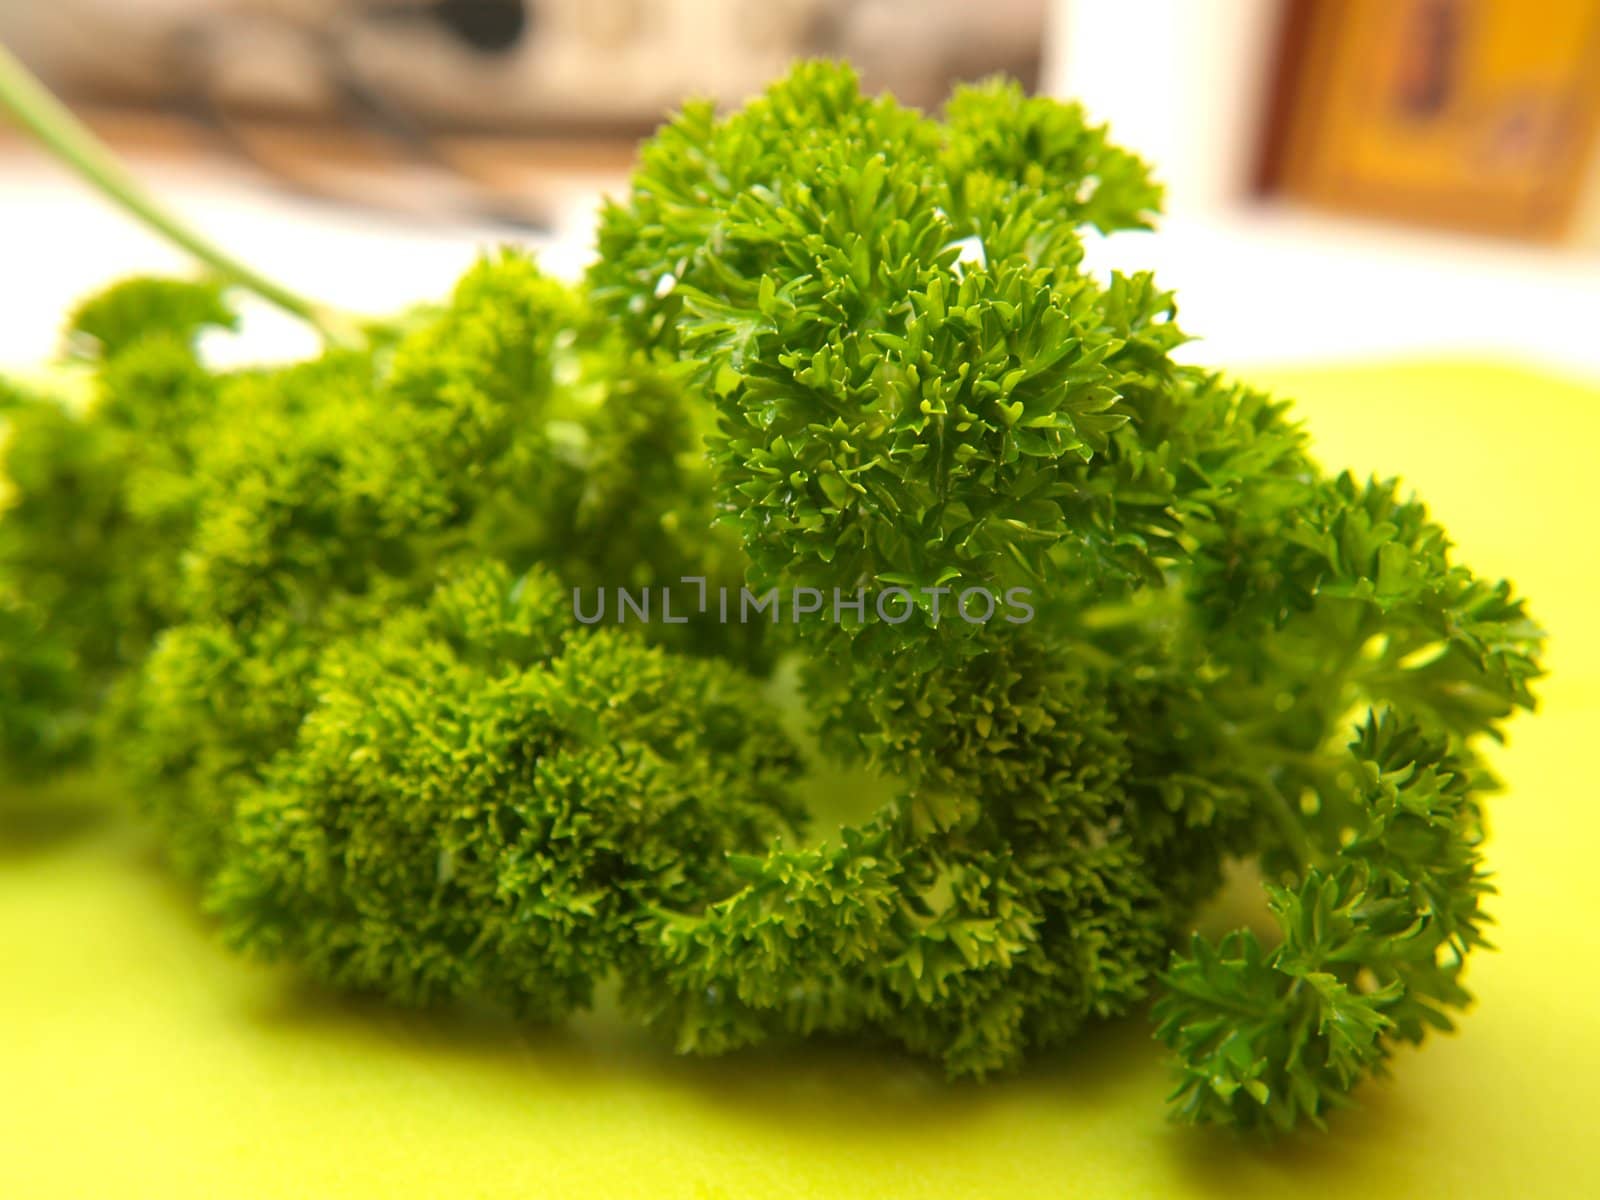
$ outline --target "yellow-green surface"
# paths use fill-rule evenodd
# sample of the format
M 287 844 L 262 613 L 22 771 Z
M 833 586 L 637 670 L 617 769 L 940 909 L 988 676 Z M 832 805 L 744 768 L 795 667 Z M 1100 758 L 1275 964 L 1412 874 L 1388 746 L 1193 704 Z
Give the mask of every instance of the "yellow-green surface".
M 1592 779 L 1600 756 L 1600 460 L 1600 391 L 1499 367 L 1458 364 L 1257 374 L 1302 402 L 1325 463 L 1402 474 L 1425 494 L 1476 570 L 1515 577 L 1553 637 L 1542 712 L 1517 724 L 1499 763 L 1512 786 L 1494 807 L 1499 952 L 1475 960 L 1470 979 L 1481 1000 L 1457 1036 L 1399 1056 L 1394 1080 L 1362 1089 L 1363 1110 L 1337 1120 L 1333 1133 L 1261 1149 L 1163 1122 L 1165 1077 L 1143 1021 L 1121 1023 L 1007 1081 L 949 1087 L 926 1067 L 886 1051 L 814 1046 L 709 1062 L 680 1060 L 596 1017 L 569 1031 L 518 1031 L 492 1019 L 426 1017 L 341 1001 L 297 985 L 289 973 L 240 963 L 218 948 L 139 833 L 124 823 L 10 822 L 0 839 L 0 1200 L 226 1197 L 840 1198 L 1331 1196 L 1580 1198 L 1600 1195 L 1600 824 Z

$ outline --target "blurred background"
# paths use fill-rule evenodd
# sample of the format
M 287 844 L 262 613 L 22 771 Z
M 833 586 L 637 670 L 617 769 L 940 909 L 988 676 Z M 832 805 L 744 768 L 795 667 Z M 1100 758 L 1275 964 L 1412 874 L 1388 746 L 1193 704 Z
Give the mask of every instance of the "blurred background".
M 1600 374 L 1600 0 L 51 0 L 0 0 L 0 41 L 59 90 L 158 195 L 205 232 L 303 292 L 354 310 L 381 311 L 439 294 L 484 245 L 531 244 L 558 273 L 581 269 L 599 196 L 623 185 L 638 139 L 690 94 L 736 105 L 802 55 L 847 57 L 875 87 L 935 108 L 954 81 L 1005 71 L 1036 90 L 1075 98 L 1155 164 L 1168 189 L 1169 216 L 1160 235 L 1122 235 L 1090 250 L 1096 264 L 1153 268 L 1180 295 L 1193 358 L 1234 366 L 1465 352 Z M 127 271 L 186 269 L 181 257 L 107 207 L 3 124 L 0 131 L 0 366 L 36 363 L 53 352 L 60 316 L 79 294 Z M 219 353 L 270 358 L 313 349 L 308 333 L 254 309 L 243 340 Z

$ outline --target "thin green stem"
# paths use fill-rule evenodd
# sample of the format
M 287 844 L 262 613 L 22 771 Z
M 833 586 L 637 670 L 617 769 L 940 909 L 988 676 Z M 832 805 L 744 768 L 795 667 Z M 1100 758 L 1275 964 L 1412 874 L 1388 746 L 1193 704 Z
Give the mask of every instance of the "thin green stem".
M 1264 778 L 1263 782 L 1269 810 L 1286 844 L 1302 863 L 1309 867 L 1325 868 L 1328 864 L 1327 856 L 1317 849 L 1289 798 L 1274 780 Z
M 313 303 L 269 279 L 204 238 L 150 197 L 103 143 L 30 72 L 4 46 L 0 44 L 0 111 L 8 112 L 19 125 L 114 204 L 215 271 L 222 278 L 253 293 L 316 328 L 330 344 L 345 344 L 355 340 L 352 324 L 327 307 Z

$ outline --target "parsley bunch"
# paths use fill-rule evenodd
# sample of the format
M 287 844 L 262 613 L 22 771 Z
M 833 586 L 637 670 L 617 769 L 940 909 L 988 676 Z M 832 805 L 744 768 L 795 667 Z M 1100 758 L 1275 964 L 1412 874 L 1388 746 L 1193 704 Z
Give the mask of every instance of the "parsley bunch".
M 1283 402 L 1176 361 L 1174 300 L 1145 275 L 1096 278 L 1081 267 L 1085 233 L 1148 226 L 1160 198 L 1143 165 L 1068 106 L 997 83 L 957 91 L 941 121 L 861 91 L 848 68 L 808 63 L 731 117 L 691 104 L 648 144 L 629 193 L 604 212 L 597 263 L 579 287 L 555 283 L 515 253 L 484 260 L 446 301 L 291 368 L 214 373 L 195 354 L 197 332 L 232 319 L 216 288 L 140 280 L 89 303 L 73 322 L 96 396 L 87 408 L 0 392 L 11 500 L 0 531 L 0 749 L 40 769 L 93 755 L 125 772 L 232 945 L 410 1004 L 476 996 L 552 1020 L 616 984 L 624 1010 L 690 1052 L 717 1053 L 777 1035 L 872 1031 L 970 1076 L 997 1071 L 1153 998 L 1157 1034 L 1173 1053 L 1180 1117 L 1244 1127 L 1318 1123 L 1403 1042 L 1450 1025 L 1466 956 L 1484 941 L 1481 797 L 1493 784 L 1475 748 L 1530 698 L 1540 638 L 1507 584 L 1482 582 L 1451 558 L 1443 532 L 1392 483 L 1322 473 Z M 905 619 L 586 627 L 573 620 L 572 588 L 670 586 L 688 577 L 713 588 L 902 589 Z M 1232 860 L 1258 862 L 1278 938 L 1187 936 Z M 842 771 L 887 801 L 831 835 L 803 801 Z M 953 614 L 968 589 L 1029 589 L 1035 620 L 971 622 Z

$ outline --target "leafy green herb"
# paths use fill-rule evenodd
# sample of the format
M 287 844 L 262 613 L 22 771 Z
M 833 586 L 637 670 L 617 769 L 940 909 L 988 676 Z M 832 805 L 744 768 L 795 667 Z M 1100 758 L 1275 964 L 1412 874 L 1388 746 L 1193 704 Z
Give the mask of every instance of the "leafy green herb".
M 85 305 L 75 322 L 99 388 L 87 412 L 20 394 L 5 401 L 10 508 L 0 527 L 0 748 L 37 768 L 93 752 L 125 771 L 232 944 L 410 1004 L 484 996 L 531 1017 L 558 1018 L 615 980 L 626 1010 L 691 1052 L 716 1053 L 785 1033 L 874 1031 L 965 1075 L 988 1074 L 1148 1001 L 1177 1070 L 1176 1114 L 1189 1120 L 1274 1129 L 1321 1121 L 1402 1042 L 1451 1025 L 1466 956 L 1484 941 L 1480 741 L 1531 700 L 1540 637 L 1507 584 L 1481 582 L 1451 558 L 1444 533 L 1391 482 L 1324 475 L 1283 403 L 1173 358 L 1175 302 L 1146 276 L 1096 278 L 1081 268 L 1085 236 L 1150 224 L 1160 196 L 1143 165 L 1067 106 L 997 83 L 958 91 L 941 122 L 860 90 L 847 68 L 807 63 L 736 115 L 691 104 L 647 146 L 630 192 L 604 213 L 595 268 L 575 289 L 507 253 L 475 267 L 445 304 L 289 369 L 212 373 L 195 357 L 195 331 L 231 320 L 214 288 L 142 281 Z M 585 626 L 572 618 L 571 588 L 669 587 L 688 577 L 715 589 L 905 589 L 907 619 Z M 1279 938 L 1188 936 L 1233 858 L 1258 860 Z M 891 800 L 831 837 L 800 802 L 808 781 L 847 768 Z M 1034 620 L 970 622 L 955 606 L 967 588 L 1030 589 Z

